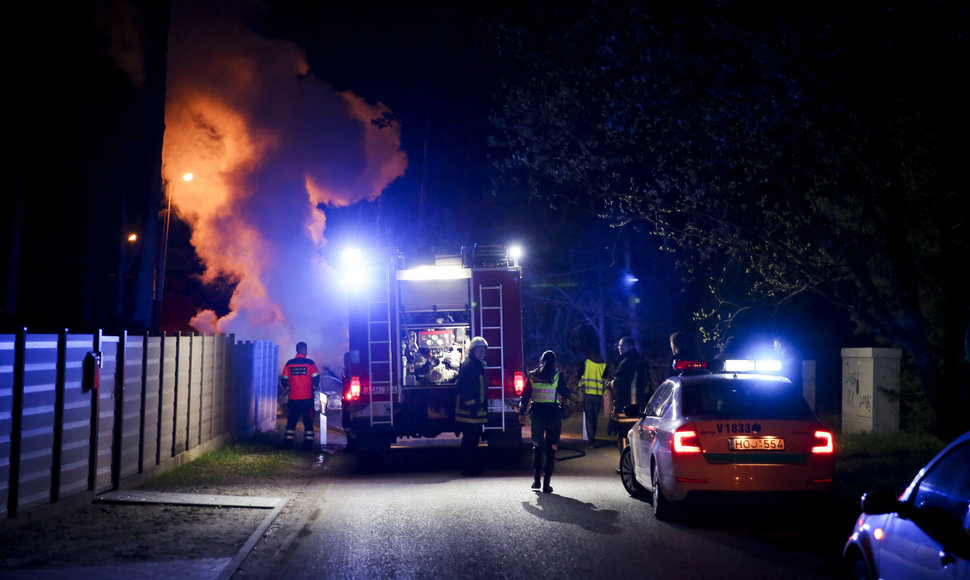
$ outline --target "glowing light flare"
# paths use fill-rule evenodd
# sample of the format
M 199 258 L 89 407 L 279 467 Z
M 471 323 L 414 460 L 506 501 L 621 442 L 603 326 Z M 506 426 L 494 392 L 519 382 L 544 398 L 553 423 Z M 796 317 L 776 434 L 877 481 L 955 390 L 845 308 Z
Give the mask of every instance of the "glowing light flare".
M 780 372 L 782 368 L 782 364 L 780 360 L 776 359 L 760 359 L 755 362 L 755 370 L 759 372 L 767 372 L 769 373 Z
M 370 280 L 369 271 L 364 267 L 359 265 L 345 267 L 341 272 L 341 281 L 346 289 L 349 291 L 359 292 L 367 288 Z
M 398 272 L 398 280 L 445 280 L 466 279 L 471 277 L 471 270 L 460 266 L 423 266 Z
M 342 255 L 342 259 L 345 264 L 354 264 L 359 263 L 362 258 L 363 258 L 363 254 L 360 248 L 354 247 L 350 247 L 345 249 Z
M 728 372 L 745 373 L 755 372 L 772 373 L 780 372 L 782 368 L 782 364 L 780 360 L 776 359 L 760 359 L 756 360 L 740 359 L 729 359 L 724 361 L 724 370 Z
M 130 243 L 134 243 L 138 241 L 138 236 L 136 233 L 132 233 L 128 235 L 127 240 Z
M 515 371 L 513 381 L 513 386 L 516 396 L 521 396 L 524 390 L 525 380 L 524 374 L 520 371 Z
M 884 530 L 881 528 L 876 528 L 873 532 L 873 538 L 878 541 L 881 541 L 884 537 Z
M 183 181 L 188 182 L 192 181 L 194 177 L 194 176 L 190 171 L 189 173 L 185 173 L 182 177 Z
M 353 376 L 349 384 L 345 397 L 346 401 L 355 401 L 359 400 L 361 393 L 361 389 L 360 378 L 357 376 Z

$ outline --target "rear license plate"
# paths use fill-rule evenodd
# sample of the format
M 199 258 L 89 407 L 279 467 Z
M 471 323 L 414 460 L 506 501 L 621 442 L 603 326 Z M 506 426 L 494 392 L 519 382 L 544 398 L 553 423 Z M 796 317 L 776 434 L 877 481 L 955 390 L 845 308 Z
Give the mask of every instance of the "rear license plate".
M 728 438 L 728 445 L 730 450 L 737 451 L 764 451 L 785 450 L 784 439 L 776 438 L 738 437 L 736 438 Z

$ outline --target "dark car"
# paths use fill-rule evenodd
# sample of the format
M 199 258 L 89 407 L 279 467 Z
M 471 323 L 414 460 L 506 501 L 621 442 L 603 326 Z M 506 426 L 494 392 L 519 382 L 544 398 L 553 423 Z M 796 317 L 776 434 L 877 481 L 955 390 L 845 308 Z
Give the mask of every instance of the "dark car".
M 843 551 L 844 577 L 856 579 L 921 579 L 970 580 L 970 459 L 970 431 L 948 445 L 919 472 L 904 492 L 897 499 L 894 492 L 882 490 L 865 494 L 862 499 L 862 513 Z

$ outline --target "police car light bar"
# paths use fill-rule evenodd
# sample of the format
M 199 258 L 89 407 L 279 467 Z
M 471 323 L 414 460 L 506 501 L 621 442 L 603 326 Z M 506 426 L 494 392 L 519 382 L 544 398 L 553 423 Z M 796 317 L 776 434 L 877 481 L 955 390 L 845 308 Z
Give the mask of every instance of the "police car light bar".
M 706 361 L 700 360 L 675 360 L 673 364 L 673 369 L 676 371 L 704 370 L 708 367 Z
M 755 361 L 744 359 L 729 359 L 724 361 L 723 370 L 729 372 L 743 373 L 748 372 L 779 372 L 782 368 L 781 361 L 776 359 L 763 359 Z

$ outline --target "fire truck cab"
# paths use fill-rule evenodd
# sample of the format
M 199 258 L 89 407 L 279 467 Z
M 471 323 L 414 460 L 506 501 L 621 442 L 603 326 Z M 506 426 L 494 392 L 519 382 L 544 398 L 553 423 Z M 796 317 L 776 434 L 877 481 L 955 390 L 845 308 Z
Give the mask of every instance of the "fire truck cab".
M 482 336 L 489 343 L 486 355 L 489 419 L 483 435 L 489 446 L 520 446 L 521 428 L 516 411 L 525 381 L 523 362 L 521 301 L 521 268 L 506 246 L 475 246 L 462 248 L 460 255 L 437 256 L 433 265 L 406 268 L 404 257 L 397 251 L 385 251 L 370 259 L 359 256 L 344 273 L 349 305 L 349 351 L 346 357 L 342 418 L 349 446 L 363 457 L 381 453 L 401 438 L 432 438 L 461 431 L 455 420 L 457 370 L 467 354 L 466 346 L 474 336 Z

